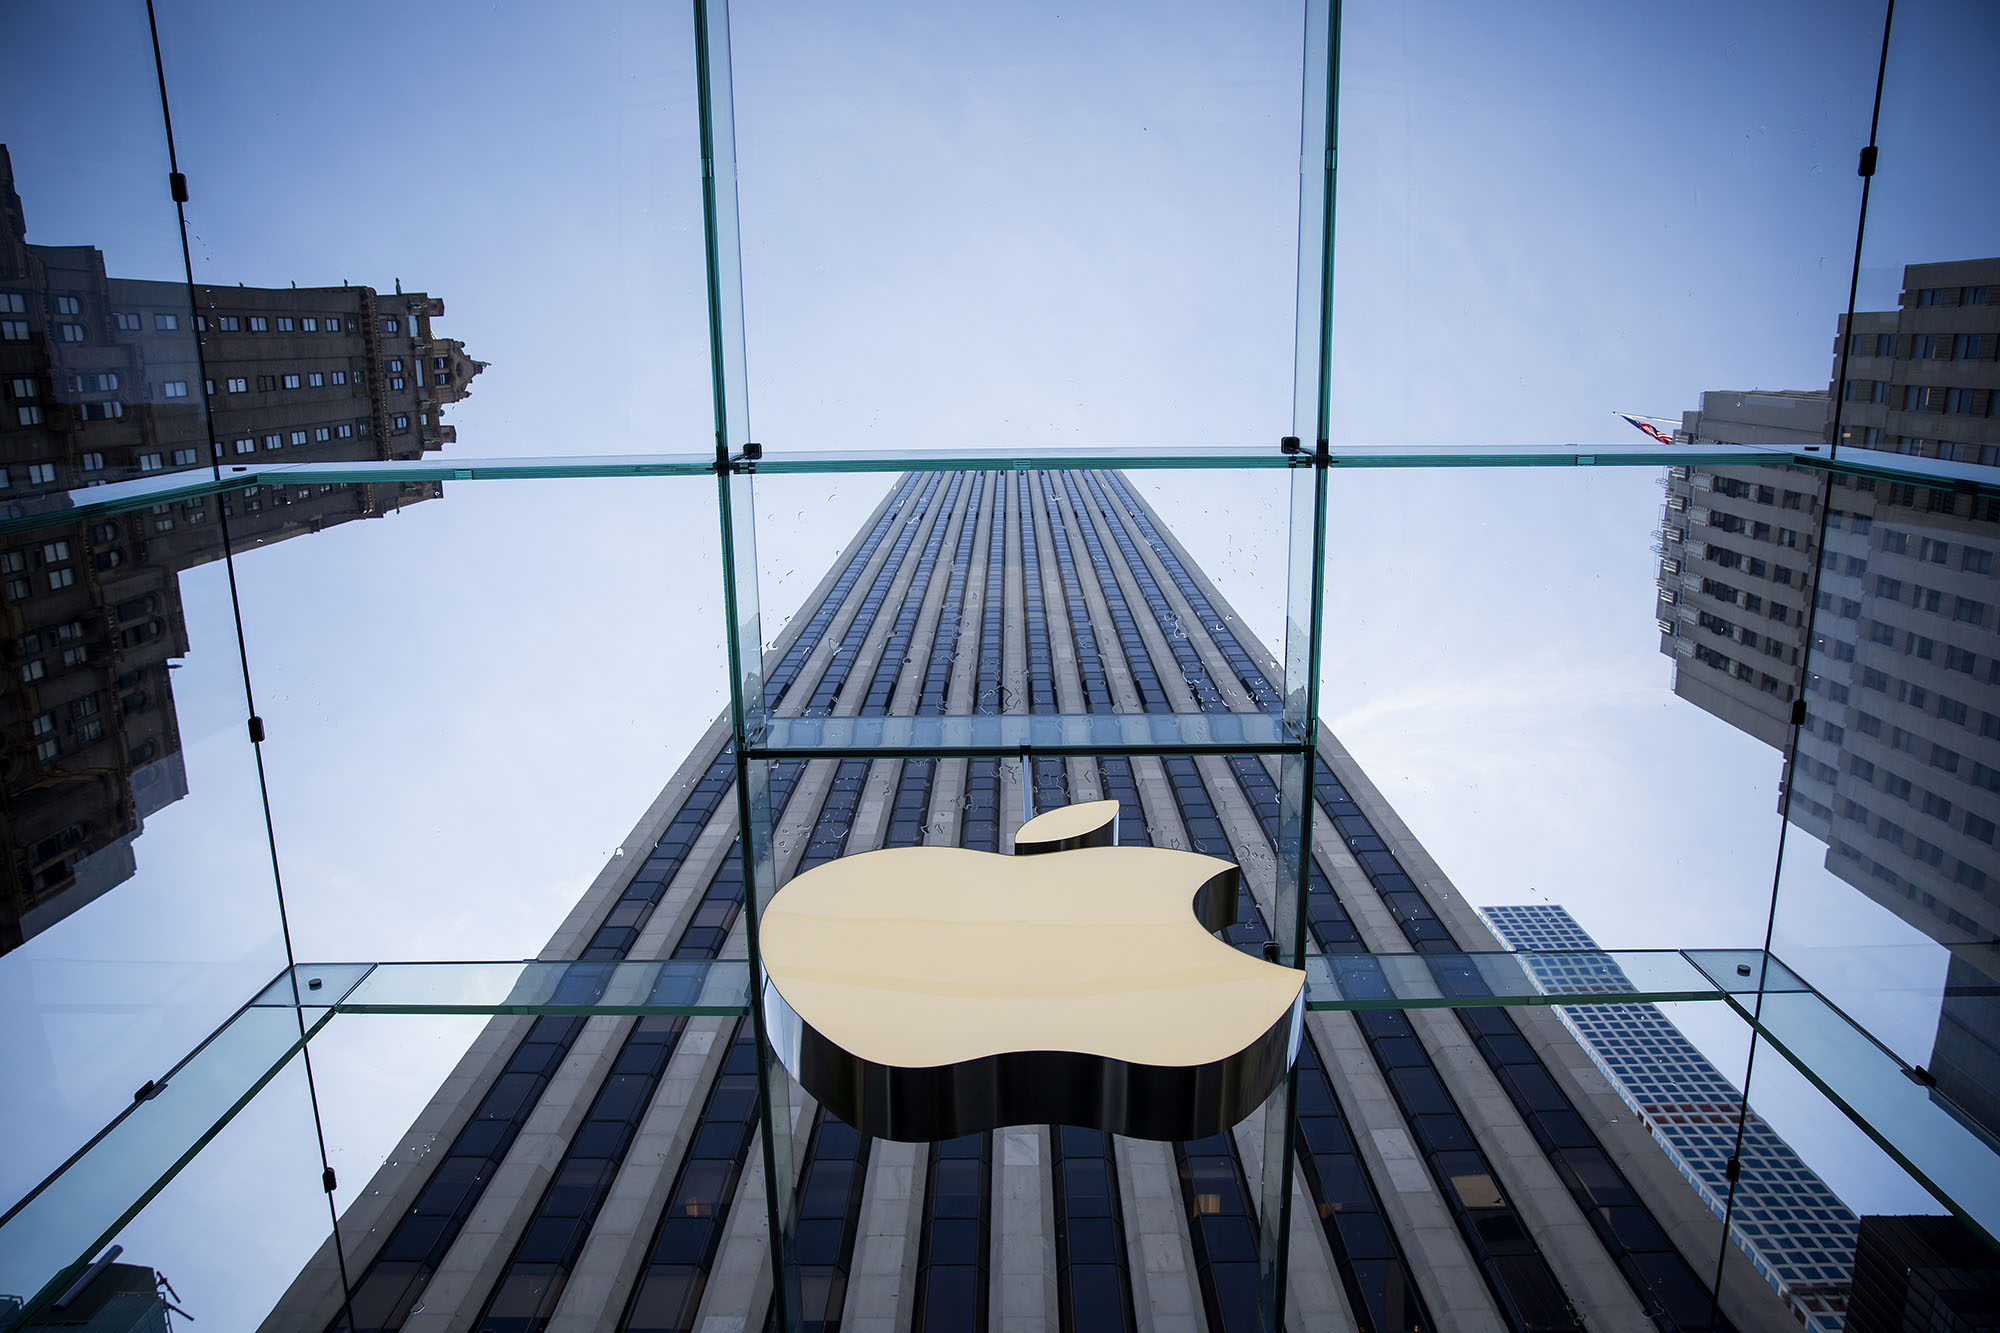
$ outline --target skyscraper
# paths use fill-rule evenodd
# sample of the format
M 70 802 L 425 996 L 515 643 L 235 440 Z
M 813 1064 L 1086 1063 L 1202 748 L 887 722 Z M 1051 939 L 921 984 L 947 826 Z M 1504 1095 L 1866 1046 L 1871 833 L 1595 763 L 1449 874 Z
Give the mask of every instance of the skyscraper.
M 1728 1209 L 1732 1236 L 1814 1333 L 1840 1329 L 1854 1258 L 1857 1218 L 1762 1118 L 1753 1112 L 1745 1118 L 1739 1152 L 1736 1126 L 1743 1115 L 1743 1095 L 1657 1007 L 1649 1004 L 1564 1006 L 1556 1011 L 1705 1203 L 1722 1217 L 1730 1196 L 1729 1161 L 1739 1161 L 1734 1204 Z M 1631 988 L 1614 961 L 1585 962 L 1589 976 L 1578 976 L 1576 951 L 1596 951 L 1599 946 L 1562 906 L 1537 904 L 1486 907 L 1480 911 L 1504 944 L 1518 951 L 1552 951 L 1548 961 L 1529 960 L 1529 972 L 1550 993 Z
M 1551 1014 L 1499 1008 L 1311 1013 L 1301 1053 L 1289 1305 L 1300 1328 L 1707 1329 L 1711 1280 L 1723 1255 L 1722 1328 L 1787 1329 L 1793 1320 Z M 755 1052 L 748 1018 L 517 1016 L 492 1022 L 342 1219 L 344 1282 L 329 1239 L 264 1323 L 276 1329 L 668 1329 L 761 1326 L 772 1291 L 756 1125 Z M 916 473 L 899 479 L 767 654 L 766 696 L 779 716 L 1268 711 L 1277 703 L 1279 670 L 1123 475 L 1090 470 Z M 863 1139 L 807 1102 L 796 1120 L 797 1261 L 808 1325 L 821 1328 L 1242 1329 L 1256 1322 L 1256 1135 L 1249 1124 L 1195 1143 L 1169 1144 L 1036 1124 L 929 1145 Z M 1193 848 L 1245 868 L 1232 944 L 1260 950 L 1273 891 L 1277 770 L 1260 757 L 1016 759 L 831 759 L 777 764 L 772 790 L 781 876 L 875 846 L 941 843 L 1005 852 L 1024 812 L 1097 797 L 1120 801 L 1120 840 Z M 613 859 L 577 904 L 542 956 L 578 960 L 742 957 L 741 875 L 725 718 L 710 729 L 625 842 L 643 854 Z M 1318 950 L 1444 953 L 1494 946 L 1491 935 L 1337 742 L 1321 735 L 1309 921 Z
M 131 876 L 143 820 L 187 792 L 167 661 L 188 651 L 178 576 L 225 553 L 244 550 L 439 496 L 442 483 L 265 485 L 85 523 L 63 523 L 71 492 L 125 478 L 210 470 L 245 461 L 319 462 L 420 457 L 455 438 L 441 411 L 464 396 L 482 365 L 430 327 L 444 303 L 422 293 L 384 295 L 366 287 L 298 288 L 196 287 L 193 303 L 186 284 L 113 278 L 95 247 L 31 245 L 5 146 L 0 152 L 0 386 L 0 514 L 47 516 L 46 524 L 0 545 L 5 690 L 0 697 L 0 836 L 0 953 L 15 947 Z

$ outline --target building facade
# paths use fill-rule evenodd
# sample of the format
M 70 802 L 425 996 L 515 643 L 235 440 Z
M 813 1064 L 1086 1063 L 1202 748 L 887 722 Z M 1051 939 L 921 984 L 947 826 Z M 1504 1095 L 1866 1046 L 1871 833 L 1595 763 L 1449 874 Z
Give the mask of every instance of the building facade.
M 1687 1181 L 1716 1216 L 1723 1217 L 1731 1196 L 1727 1165 L 1733 1156 L 1740 1162 L 1733 1207 L 1728 1209 L 1731 1236 L 1814 1333 L 1841 1329 L 1854 1256 L 1858 1218 L 1757 1113 L 1747 1114 L 1738 1151 L 1737 1124 L 1744 1111 L 1742 1094 L 1656 1006 L 1630 1004 L 1565 1006 L 1556 1011 Z M 1528 960 L 1529 973 L 1549 992 L 1631 988 L 1611 959 L 1576 957 L 1600 947 L 1561 906 L 1534 904 L 1479 909 L 1503 944 L 1519 952 L 1552 951 L 1548 961 Z
M 1789 1329 L 1793 1320 L 1556 1018 L 1547 1012 L 1496 1008 L 1310 1013 L 1300 1056 L 1288 1318 L 1299 1329 L 1708 1329 L 1712 1281 L 1723 1256 L 1720 1328 Z M 518 1016 L 493 1021 L 341 1219 L 347 1290 L 329 1240 L 265 1321 L 269 1330 L 651 1330 L 762 1327 L 772 1296 L 748 1019 Z M 916 473 L 898 480 L 767 655 L 767 696 L 778 715 L 1271 711 L 1282 674 L 1124 476 L 1106 471 Z M 1032 1124 L 930 1145 L 864 1139 L 793 1091 L 799 1270 L 809 1328 L 1242 1330 L 1256 1324 L 1256 1125 L 1179 1145 Z M 1026 810 L 1103 797 L 1121 802 L 1120 839 L 1210 852 L 1245 868 L 1232 944 L 1260 951 L 1273 898 L 1276 764 L 1256 757 L 831 760 L 777 764 L 773 784 L 780 875 L 876 846 L 941 843 L 1005 852 Z M 542 956 L 553 960 L 743 957 L 744 929 L 727 722 L 719 718 L 655 801 L 617 857 L 586 891 Z M 1321 735 L 1309 918 L 1319 950 L 1450 953 L 1493 946 L 1493 937 L 1330 734 Z
M 143 820 L 186 792 L 168 663 L 188 649 L 178 581 L 181 571 L 223 556 L 437 497 L 439 483 L 263 485 L 84 523 L 62 522 L 72 491 L 131 477 L 228 467 L 233 462 L 317 462 L 420 457 L 455 438 L 440 416 L 482 366 L 430 327 L 444 304 L 422 293 L 382 295 L 367 287 L 248 289 L 175 283 L 113 278 L 94 247 L 32 245 L 4 146 L 0 153 L 0 445 L 0 514 L 47 517 L 32 534 L 0 541 L 0 659 L 0 848 L 0 953 L 19 945 L 132 875 Z

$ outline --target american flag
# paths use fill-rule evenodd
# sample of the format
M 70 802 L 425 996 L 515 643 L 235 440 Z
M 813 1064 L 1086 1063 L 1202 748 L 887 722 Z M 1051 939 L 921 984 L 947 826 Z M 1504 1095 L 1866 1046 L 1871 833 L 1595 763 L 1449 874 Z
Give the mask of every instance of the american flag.
M 1619 414 L 1621 418 L 1653 439 L 1661 444 L 1670 445 L 1674 443 L 1672 437 L 1657 426 L 1651 423 L 1627 414 Z

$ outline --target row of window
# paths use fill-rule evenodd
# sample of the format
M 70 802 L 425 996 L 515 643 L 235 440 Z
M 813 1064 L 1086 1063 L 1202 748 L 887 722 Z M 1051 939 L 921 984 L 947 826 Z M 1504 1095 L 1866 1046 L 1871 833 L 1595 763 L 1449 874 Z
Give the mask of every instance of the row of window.
M 1892 385 L 1889 381 L 1850 379 L 1843 385 L 1843 397 L 1849 401 L 1879 404 L 1903 410 L 1984 416 L 1994 415 L 1994 395 L 1988 391 L 1974 388 L 1908 384 Z
M 1976 333 L 1958 334 L 1920 334 L 1910 335 L 1904 359 L 1941 359 L 1964 360 L 1979 359 L 1985 352 L 1989 357 L 1993 344 L 1982 340 L 1982 336 Z M 1848 350 L 1850 355 L 1892 358 L 1897 357 L 1898 337 L 1892 333 L 1857 333 L 1849 336 Z
M 1965 286 L 1919 289 L 1914 304 L 1920 308 L 1926 308 L 1956 305 L 1967 306 L 1982 306 L 1989 303 L 1990 288 L 1985 285 L 1969 285 Z

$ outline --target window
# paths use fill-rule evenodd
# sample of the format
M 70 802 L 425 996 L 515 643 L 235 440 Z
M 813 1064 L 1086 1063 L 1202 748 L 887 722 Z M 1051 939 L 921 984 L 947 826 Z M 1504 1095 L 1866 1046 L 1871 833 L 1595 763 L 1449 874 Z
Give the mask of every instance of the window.
M 80 466 L 82 471 L 98 471 L 104 468 L 104 455 L 100 452 L 85 452 L 80 457 Z
M 238 438 L 234 443 L 234 451 L 238 454 L 248 454 L 255 451 L 255 441 L 251 437 Z
M 85 331 L 82 325 L 73 323 L 64 323 L 59 326 L 61 340 L 66 343 L 82 343 L 85 339 Z
M 262 445 L 265 450 L 280 450 L 283 446 L 282 434 L 276 432 L 265 434 L 262 438 Z
M 383 332 L 394 333 L 399 332 L 401 327 L 400 323 L 396 318 L 381 318 L 381 328 Z
M 1960 360 L 1977 359 L 1980 348 L 1980 337 L 1976 334 L 1959 334 L 1953 338 L 1952 357 Z
M 393 424 L 395 432 L 402 433 L 408 431 L 408 416 L 399 414 L 393 418 Z
M 59 295 L 55 299 L 57 313 L 65 315 L 75 316 L 80 313 L 80 306 L 76 297 L 64 295 Z
M 403 390 L 405 387 L 405 379 L 400 376 L 394 376 L 389 379 L 389 388 L 392 390 Z
M 1947 562 L 1949 548 L 1947 543 L 1926 538 L 1921 541 L 1920 559 L 1928 562 L 1942 564 Z
M 1943 289 L 1923 289 L 1918 292 L 1917 307 L 1934 307 L 1942 305 Z
M 123 404 L 116 401 L 89 401 L 80 404 L 80 415 L 84 421 L 117 419 L 123 417 Z
M 1871 668 L 1863 670 L 1862 685 L 1864 689 L 1886 692 L 1888 688 L 1888 679 L 1885 673 Z
M 281 316 L 277 318 L 277 327 L 278 331 L 285 332 L 293 331 L 294 327 L 294 321 L 292 317 Z
M 1945 411 L 1954 414 L 1970 414 L 1973 410 L 1973 390 L 1964 388 L 1954 388 L 1946 391 Z
M 326 316 L 324 322 L 326 331 L 336 333 L 341 331 L 342 325 L 342 316 Z
M 40 659 L 35 659 L 22 664 L 20 671 L 22 681 L 31 683 L 45 678 L 46 670 L 44 662 Z
M 290 432 L 290 444 L 295 447 L 307 444 L 307 432 L 302 429 Z
M 1964 571 L 1979 574 L 1990 574 L 1993 569 L 1993 556 L 1991 552 L 1972 547 L 1965 547 L 1962 552 L 1961 567 Z
M 337 386 L 345 385 L 347 382 L 347 372 L 340 370 L 336 370 L 330 373 L 330 384 Z
M 434 374 L 433 381 L 434 386 L 443 386 L 449 383 L 451 377 L 447 374 Z
M 1884 790 L 1891 796 L 1897 799 L 1908 801 L 1912 794 L 1912 784 L 1907 780 L 1891 772 L 1884 772 Z
M 1882 357 L 1894 357 L 1896 339 L 1894 333 L 1883 333 L 1876 336 L 1876 343 L 1875 354 Z
M 1987 305 L 1989 289 L 1986 285 L 1964 287 L 1960 289 L 1961 301 L 1962 305 Z
M 1986 610 L 1985 603 L 1962 597 L 1955 598 L 1953 617 L 1956 621 L 1978 625 L 1984 624 Z
M 178 329 L 178 315 L 173 313 L 154 313 L 154 326 L 156 331 L 174 331 Z
M 187 394 L 187 382 L 183 380 L 165 381 L 162 390 L 163 397 L 171 399 L 176 398 L 185 398 Z
M 29 464 L 27 470 L 28 484 L 37 485 L 53 484 L 56 480 L 56 466 L 52 463 L 43 462 Z
M 224 331 L 240 331 L 240 318 L 236 316 L 217 316 L 216 321 L 217 329 Z
M 255 332 L 268 331 L 268 321 L 265 316 L 249 316 L 249 330 Z
M 1925 792 L 1922 798 L 1921 807 L 1925 814 L 1938 819 L 1948 821 L 1952 812 L 1951 803 L 1933 793 Z
M 52 760 L 58 756 L 60 752 L 59 742 L 52 737 L 43 740 L 38 743 L 36 749 L 38 759 L 44 761 Z
M 1928 700 L 1928 694 L 1925 688 L 1905 682 L 1898 682 L 1897 697 L 1900 701 L 1919 708 L 1926 707 Z
M 297 372 L 283 375 L 282 380 L 283 389 L 294 390 L 301 388 L 301 377 Z
M 305 316 L 300 319 L 300 331 L 313 332 L 318 330 L 319 322 L 317 317 Z
M 1946 772 L 1957 773 L 1961 759 L 1958 753 L 1943 746 L 1934 744 L 1931 748 L 1930 763 Z
M 13 314 L 23 314 L 27 311 L 23 294 L 11 292 L 0 292 L 0 313 Z
M 352 425 L 344 423 L 339 425 L 335 428 L 336 437 L 342 439 L 351 438 L 354 433 Z
M 1941 613 L 1941 591 L 1934 589 L 1927 589 L 1920 586 L 1915 589 L 1914 603 L 1919 609 L 1936 613 Z
M 0 319 L 0 340 L 9 341 L 24 341 L 30 338 L 30 327 L 25 320 Z
M 1923 402 L 1923 390 L 1921 386 L 1913 385 L 1904 386 L 1901 406 L 1902 410 L 1909 411 L 1921 410 Z
M 135 313 L 121 313 L 114 316 L 117 329 L 121 331 L 139 331 L 141 326 L 139 316 Z
M 1968 811 L 1964 816 L 1963 823 L 1964 833 L 1980 842 L 1989 844 L 1993 843 L 1996 833 L 1996 824 Z
M 50 590 L 54 591 L 73 586 L 75 579 L 74 569 L 67 567 L 49 570 L 48 579 Z
M 1885 553 L 1907 554 L 1909 547 L 1909 540 L 1907 534 L 1886 528 L 1883 533 L 1883 549 Z
M 402 359 L 398 358 L 391 358 L 385 362 L 385 371 L 392 373 L 401 372 L 404 368 Z
M 227 392 L 233 394 L 246 392 L 248 387 L 247 379 L 243 377 L 233 377 L 226 380 Z
M 314 429 L 314 438 L 315 442 L 327 442 L 330 438 L 330 427 L 321 426 Z
M 185 466 L 194 464 L 197 460 L 196 450 L 190 448 L 176 449 L 173 454 L 173 460 L 176 466 Z
M 275 377 L 270 375 L 259 375 L 257 379 L 257 388 L 259 392 L 270 392 L 275 391 L 276 385 Z
M 1967 650 L 1955 646 L 1947 645 L 1946 654 L 1946 665 L 1948 670 L 1961 671 L 1969 674 L 1974 671 L 1976 659 L 1974 654 Z
M 307 373 L 306 380 L 308 387 L 323 387 L 324 383 L 324 374 L 316 371 Z
M 1942 694 L 1939 698 L 1937 713 L 1942 720 L 1960 725 L 1967 724 L 1969 713 L 1967 705 Z
M 18 423 L 23 426 L 41 425 L 44 419 L 43 410 L 38 404 L 24 404 L 17 407 Z
M 138 464 L 142 472 L 160 470 L 163 465 L 161 452 L 142 453 L 138 459 Z

